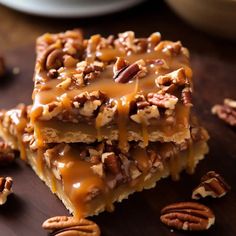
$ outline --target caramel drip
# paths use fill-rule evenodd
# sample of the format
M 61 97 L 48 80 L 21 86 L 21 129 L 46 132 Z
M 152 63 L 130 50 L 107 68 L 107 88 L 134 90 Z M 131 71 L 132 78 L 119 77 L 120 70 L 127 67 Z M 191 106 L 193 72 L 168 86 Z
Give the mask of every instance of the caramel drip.
M 52 173 L 50 177 L 51 187 L 51 191 L 54 193 L 58 192 L 57 191 L 57 183 L 56 185 L 57 181 L 56 178 Z
M 103 179 L 93 172 L 91 168 L 91 164 L 85 161 L 78 158 L 79 153 L 77 149 L 73 149 L 65 153 L 59 153 L 57 160 L 58 160 L 58 168 L 61 174 L 66 195 L 67 195 L 77 211 L 76 215 L 80 218 L 87 214 L 85 213 L 91 211 L 89 202 L 92 198 L 93 192 L 95 190 L 99 191 L 99 195 L 105 192 L 106 187 Z M 91 199 L 89 198 L 91 193 Z
M 117 107 L 118 113 L 118 117 L 117 121 L 119 134 L 119 148 L 123 151 L 125 152 L 127 150 L 128 146 L 128 141 L 127 136 L 128 138 L 127 129 L 127 125 L 129 117 L 130 106 L 130 102 L 134 99 L 135 94 L 138 92 L 139 88 L 139 79 L 134 80 L 136 81 L 134 88 L 134 90 L 129 94 L 120 98 L 118 101 Z
M 27 158 L 26 153 L 26 149 L 24 144 L 22 140 L 22 136 L 27 123 L 27 118 L 22 116 L 22 114 L 19 114 L 18 110 L 12 110 L 11 118 L 13 123 L 15 126 L 18 145 L 18 146 L 20 153 L 21 159 L 25 161 Z
M 43 175 L 43 167 L 44 153 L 44 149 L 42 148 L 38 148 L 37 153 L 37 158 L 36 163 L 37 173 L 39 173 L 39 175 Z
M 142 123 L 142 129 L 143 143 L 144 147 L 148 146 L 149 141 L 149 137 L 148 133 L 147 126 L 143 121 Z
M 189 140 L 189 146 L 187 160 L 187 171 L 189 174 L 193 174 L 194 170 L 195 162 L 194 155 L 195 157 L 194 152 L 192 140 Z
M 35 137 L 37 141 L 37 146 L 40 148 L 42 148 L 44 144 L 42 136 L 40 131 L 40 127 L 36 125 L 34 127 L 34 131 Z
M 179 180 L 180 176 L 179 175 L 180 170 L 179 163 L 179 155 L 177 154 L 173 156 L 170 159 L 170 164 L 169 162 L 170 168 L 170 174 L 173 180 L 175 181 Z

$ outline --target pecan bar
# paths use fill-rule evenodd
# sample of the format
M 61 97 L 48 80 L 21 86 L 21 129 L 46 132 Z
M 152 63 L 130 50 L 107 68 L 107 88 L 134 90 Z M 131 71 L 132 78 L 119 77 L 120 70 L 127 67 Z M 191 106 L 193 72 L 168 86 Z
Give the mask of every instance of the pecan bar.
M 13 134 L 17 133 L 16 146 L 22 142 L 27 154 L 27 160 L 37 174 L 63 202 L 68 209 L 75 215 L 80 217 L 84 217 L 96 214 L 105 210 L 113 210 L 113 202 L 120 202 L 134 192 L 149 188 L 154 187 L 157 181 L 170 175 L 175 179 L 179 179 L 179 173 L 183 170 L 193 171 L 199 160 L 203 159 L 208 150 L 206 142 L 208 138 L 208 134 L 203 128 L 196 124 L 196 119 L 191 127 L 191 137 L 180 144 L 169 142 L 164 143 L 160 142 L 151 142 L 145 147 L 141 147 L 139 143 L 134 141 L 127 143 L 129 144 L 128 151 L 124 152 L 119 146 L 119 141 L 107 141 L 97 142 L 90 144 L 80 143 L 66 144 L 68 143 L 50 144 L 40 147 L 35 144 L 34 130 L 29 122 L 25 125 L 25 128 L 17 131 L 15 125 L 22 123 L 21 119 L 27 120 L 28 114 L 15 110 L 1 113 L 4 121 L 4 114 L 8 115 L 10 114 L 15 117 L 15 123 L 9 122 L 7 125 L 12 126 L 12 134 L 7 133 L 4 135 L 5 141 L 11 142 Z M 5 133 L 7 129 L 6 124 L 1 124 L 1 132 Z M 15 113 L 23 116 L 16 116 Z
M 126 150 L 129 141 L 141 141 L 145 147 L 150 142 L 160 141 L 180 143 L 190 137 L 189 126 L 189 115 L 191 106 L 192 80 L 192 71 L 189 65 L 189 52 L 180 42 L 162 41 L 159 33 L 153 33 L 147 38 L 136 38 L 133 31 L 119 33 L 117 37 L 111 36 L 105 38 L 99 35 L 94 35 L 85 40 L 79 30 L 56 34 L 46 34 L 38 38 L 36 47 L 37 55 L 34 80 L 33 107 L 30 115 L 37 142 L 41 147 L 45 143 L 59 143 L 64 142 L 68 143 L 83 142 L 90 143 L 104 139 L 112 141 L 117 140 L 121 149 Z

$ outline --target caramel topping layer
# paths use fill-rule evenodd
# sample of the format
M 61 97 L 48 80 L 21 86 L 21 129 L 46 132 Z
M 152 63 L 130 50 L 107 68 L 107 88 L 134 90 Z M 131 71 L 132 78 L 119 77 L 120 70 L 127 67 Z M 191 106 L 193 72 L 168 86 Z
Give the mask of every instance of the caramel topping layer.
M 183 47 L 180 42 L 160 41 L 160 33 L 154 33 L 147 38 L 136 38 L 133 32 L 120 33 L 116 39 L 113 35 L 106 38 L 94 34 L 89 40 L 84 40 L 78 31 L 69 31 L 61 34 L 52 35 L 48 34 L 39 38 L 37 44 L 37 59 L 35 77 L 35 86 L 33 94 L 34 103 L 31 115 L 31 121 L 39 120 L 49 120 L 55 117 L 64 121 L 77 122 L 84 119 L 93 122 L 99 134 L 99 128 L 112 122 L 117 122 L 120 132 L 120 146 L 124 148 L 127 144 L 124 138 L 127 132 L 126 127 L 128 122 L 133 121 L 141 124 L 145 141 L 147 139 L 145 128 L 149 123 L 151 119 L 157 119 L 161 115 L 159 109 L 169 110 L 168 114 L 172 114 L 177 103 L 189 107 L 191 103 L 192 72 L 189 66 L 189 57 L 187 49 Z

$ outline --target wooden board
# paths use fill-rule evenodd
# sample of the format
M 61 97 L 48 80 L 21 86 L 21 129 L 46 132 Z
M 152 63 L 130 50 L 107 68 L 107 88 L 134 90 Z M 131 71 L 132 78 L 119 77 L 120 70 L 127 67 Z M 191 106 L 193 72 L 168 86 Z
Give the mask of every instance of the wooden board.
M 137 36 L 147 36 L 154 31 L 161 31 L 164 39 L 179 40 L 190 49 L 194 74 L 195 91 L 194 96 L 195 112 L 210 133 L 210 152 L 206 159 L 199 164 L 195 175 L 182 174 L 180 182 L 173 182 L 169 179 L 161 181 L 154 189 L 135 194 L 121 204 L 116 204 L 116 209 L 114 213 L 103 213 L 92 219 L 100 225 L 103 236 L 146 236 L 151 236 L 155 235 L 166 236 L 201 235 L 218 236 L 236 236 L 236 131 L 223 123 L 211 114 L 210 110 L 213 105 L 220 102 L 226 97 L 236 98 L 236 43 L 213 37 L 192 28 L 175 16 L 163 2 L 153 0 L 121 13 L 90 19 L 80 19 L 66 20 L 31 17 L 0 7 L 0 49 L 4 54 L 10 70 L 16 66 L 20 68 L 20 75 L 9 77 L 7 82 L 0 82 L 0 108 L 10 108 L 21 102 L 31 103 L 32 77 L 34 62 L 34 43 L 35 37 L 47 31 L 56 32 L 68 29 L 80 27 L 84 30 L 86 36 L 96 33 L 106 35 L 132 29 L 137 32 Z M 17 161 L 14 165 L 0 170 L 0 175 L 11 175 L 14 179 L 14 195 L 10 196 L 6 205 L 0 207 L 0 236 L 25 236 L 32 235 L 36 236 L 47 235 L 41 228 L 41 223 L 46 219 L 51 216 L 68 214 L 61 202 L 55 197 L 26 164 Z M 179 201 L 190 200 L 191 190 L 198 184 L 200 177 L 210 170 L 215 170 L 222 174 L 232 187 L 231 192 L 222 199 L 209 199 L 201 201 L 212 208 L 216 215 L 216 225 L 208 231 L 203 233 L 173 232 L 159 222 L 160 209 L 167 204 Z

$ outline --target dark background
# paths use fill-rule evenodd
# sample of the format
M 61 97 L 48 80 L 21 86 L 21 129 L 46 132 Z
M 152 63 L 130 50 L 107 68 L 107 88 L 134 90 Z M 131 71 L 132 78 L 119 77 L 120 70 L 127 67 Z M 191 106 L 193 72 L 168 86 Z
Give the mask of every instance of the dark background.
M 82 28 L 86 37 L 98 33 L 105 36 L 128 30 L 134 30 L 137 36 L 145 37 L 155 31 L 161 31 L 163 39 L 181 40 L 184 46 L 189 47 L 191 54 L 191 61 L 194 73 L 195 92 L 194 97 L 194 110 L 203 124 L 209 131 L 211 138 L 209 142 L 210 152 L 205 160 L 200 163 L 195 174 L 191 176 L 182 173 L 180 182 L 173 182 L 169 179 L 160 181 L 156 188 L 135 194 L 121 204 L 116 204 L 116 211 L 112 213 L 103 213 L 92 219 L 100 225 L 103 236 L 134 236 L 154 235 L 163 236 L 201 235 L 218 236 L 236 236 L 236 131 L 212 115 L 210 111 L 213 105 L 221 102 L 226 97 L 236 98 L 236 42 L 214 37 L 191 27 L 174 14 L 162 1 L 152 0 L 131 9 L 111 15 L 88 19 L 54 19 L 34 17 L 16 12 L 0 6 L 0 53 L 5 57 L 9 72 L 9 76 L 4 80 L 0 82 L 0 108 L 10 108 L 21 102 L 31 103 L 32 79 L 34 64 L 34 45 L 36 37 L 45 32 L 57 32 L 75 28 Z M 10 196 L 6 205 L 0 207 L 0 236 L 10 236 L 47 235 L 41 228 L 41 223 L 46 219 L 51 216 L 68 214 L 61 203 L 38 178 L 28 166 L 18 161 L 13 166 L 0 170 L 0 175 L 9 175 L 14 177 L 14 195 Z M 225 178 L 232 187 L 231 192 L 221 199 L 207 199 L 202 201 L 214 210 L 216 217 L 216 223 L 208 232 L 200 233 L 170 231 L 170 229 L 161 224 L 159 219 L 160 209 L 167 204 L 177 201 L 190 200 L 191 190 L 198 184 L 200 177 L 210 170 L 216 170 Z M 15 66 L 20 69 L 19 75 L 12 75 L 12 70 Z

